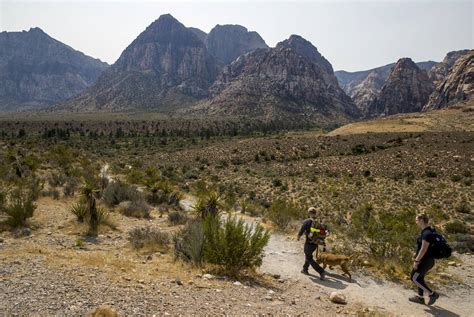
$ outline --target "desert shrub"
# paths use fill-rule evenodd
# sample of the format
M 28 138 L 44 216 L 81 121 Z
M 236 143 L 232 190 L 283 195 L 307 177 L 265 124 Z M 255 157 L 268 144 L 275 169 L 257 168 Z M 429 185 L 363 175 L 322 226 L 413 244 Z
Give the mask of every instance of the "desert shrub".
M 353 154 L 355 155 L 366 154 L 364 153 L 369 153 L 369 151 L 365 145 L 363 144 L 358 144 L 351 148 Z
M 293 218 L 294 219 L 298 218 L 299 214 L 298 208 L 292 203 L 281 199 L 273 202 L 268 210 L 266 214 L 271 221 L 276 225 L 279 230 L 285 230 Z
M 461 176 L 456 174 L 456 175 L 451 176 L 451 180 L 454 182 L 457 182 L 461 180 L 462 178 Z
M 140 249 L 146 247 L 154 249 L 167 250 L 170 240 L 170 235 L 157 229 L 153 229 L 149 227 L 143 227 L 141 228 L 136 228 L 130 231 L 128 239 L 132 245 L 136 249 Z
M 138 191 L 136 187 L 125 184 L 119 181 L 116 182 L 113 182 L 108 185 L 103 192 L 102 197 L 104 201 L 108 207 L 113 207 L 119 204 L 124 201 L 131 201 L 140 200 L 140 196 L 143 195 Z
M 82 201 L 79 201 L 79 202 L 72 205 L 70 209 L 71 213 L 75 215 L 78 221 L 78 222 L 82 223 L 87 219 L 88 211 L 86 204 Z
M 188 217 L 183 211 L 173 211 L 168 214 L 168 220 L 172 225 L 176 225 L 183 224 L 187 222 L 189 218 Z
M 125 201 L 119 204 L 119 208 L 120 212 L 126 216 L 140 218 L 150 218 L 150 213 L 152 208 L 148 205 L 145 199 L 134 199 L 136 200 L 129 201 Z
M 437 177 L 437 173 L 434 171 L 430 170 L 426 170 L 425 172 L 425 176 L 431 178 L 435 178 Z
M 218 265 L 226 272 L 231 275 L 235 276 L 243 269 L 257 267 L 262 264 L 263 250 L 269 240 L 270 235 L 263 227 L 257 224 L 255 227 L 245 224 L 244 220 L 233 217 L 228 217 L 223 225 L 217 217 L 207 217 L 204 221 L 204 257 L 209 263 Z
M 159 181 L 161 182 L 156 182 L 148 184 L 147 188 L 150 193 L 148 200 L 150 204 L 155 205 L 163 204 L 164 203 L 173 206 L 179 206 L 179 202 L 183 197 L 183 193 L 176 189 L 167 181 Z
M 466 213 L 466 214 L 470 213 L 471 209 L 470 203 L 467 200 L 463 199 L 455 208 L 456 212 L 461 213 Z
M 413 251 L 413 244 L 418 230 L 414 224 L 414 219 L 416 214 L 415 210 L 411 209 L 402 210 L 395 213 L 389 212 L 382 209 L 376 211 L 371 204 L 365 204 L 352 213 L 350 226 L 347 234 L 348 242 L 354 244 L 354 242 L 367 253 L 376 260 L 381 260 L 391 258 L 397 263 L 402 264 L 409 260 Z
M 75 178 L 73 177 L 68 177 L 64 185 L 63 192 L 65 197 L 72 197 L 74 194 L 76 190 L 77 186 L 77 182 Z
M 211 192 L 199 198 L 197 204 L 193 208 L 194 212 L 203 219 L 209 216 L 213 216 L 217 217 L 219 214 L 222 207 L 221 196 L 215 192 Z
M 262 212 L 261 207 L 257 205 L 254 201 L 246 198 L 242 198 L 239 202 L 239 203 L 241 207 L 241 213 L 243 214 L 247 214 L 253 217 L 256 217 L 261 216 Z
M 173 235 L 173 243 L 174 247 L 175 257 L 187 262 L 189 262 L 196 266 L 200 266 L 203 262 L 204 252 L 204 234 L 203 225 L 201 220 L 195 220 L 191 221 L 188 221 L 185 226 Z
M 468 231 L 468 227 L 462 222 L 458 220 L 454 220 L 445 224 L 445 229 L 448 233 L 452 234 L 463 233 L 467 233 Z
M 34 193 L 29 190 L 24 188 L 18 187 L 10 191 L 4 198 L 3 210 L 8 217 L 6 221 L 7 224 L 14 228 L 27 225 L 27 220 L 32 217 L 34 212 L 36 208 Z

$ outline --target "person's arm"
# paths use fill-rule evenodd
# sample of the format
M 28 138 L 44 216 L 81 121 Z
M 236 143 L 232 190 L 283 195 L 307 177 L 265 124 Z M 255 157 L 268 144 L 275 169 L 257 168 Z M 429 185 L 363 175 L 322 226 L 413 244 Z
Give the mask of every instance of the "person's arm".
M 420 262 L 426 253 L 430 244 L 427 240 L 422 240 L 422 243 L 421 248 L 417 256 L 415 257 L 413 267 L 416 270 L 418 267 L 419 262 Z
M 297 236 L 297 237 L 298 242 L 305 231 L 307 226 L 306 225 L 307 222 L 305 220 L 302 225 Z

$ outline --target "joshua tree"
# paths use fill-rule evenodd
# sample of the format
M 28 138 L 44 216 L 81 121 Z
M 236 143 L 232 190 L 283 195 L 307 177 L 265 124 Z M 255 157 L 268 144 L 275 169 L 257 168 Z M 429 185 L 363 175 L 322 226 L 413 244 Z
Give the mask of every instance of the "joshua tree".
M 87 180 L 81 190 L 81 192 L 85 199 L 88 210 L 88 213 L 90 217 L 89 226 L 89 236 L 97 236 L 98 220 L 98 216 L 96 204 L 96 200 L 94 194 L 99 191 L 93 183 Z

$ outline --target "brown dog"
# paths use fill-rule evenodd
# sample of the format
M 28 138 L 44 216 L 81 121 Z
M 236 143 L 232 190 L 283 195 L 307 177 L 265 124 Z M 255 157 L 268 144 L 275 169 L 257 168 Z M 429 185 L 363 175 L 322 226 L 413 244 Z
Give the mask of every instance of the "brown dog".
M 324 252 L 325 253 L 319 253 L 317 257 L 317 262 L 322 263 L 323 269 L 325 269 L 327 265 L 331 270 L 333 266 L 339 265 L 344 273 L 345 274 L 347 274 L 350 280 L 352 279 L 349 271 L 348 268 L 351 263 L 352 256 L 338 255 L 333 254 Z

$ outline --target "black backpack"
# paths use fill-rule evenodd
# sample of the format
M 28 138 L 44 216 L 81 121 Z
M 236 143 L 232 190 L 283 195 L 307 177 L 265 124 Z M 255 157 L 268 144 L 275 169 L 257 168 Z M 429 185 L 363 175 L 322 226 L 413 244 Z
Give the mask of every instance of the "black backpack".
M 446 240 L 442 235 L 438 233 L 432 227 L 432 241 L 430 244 L 430 254 L 436 259 L 448 258 L 450 257 L 452 253 L 452 249 L 448 244 Z

